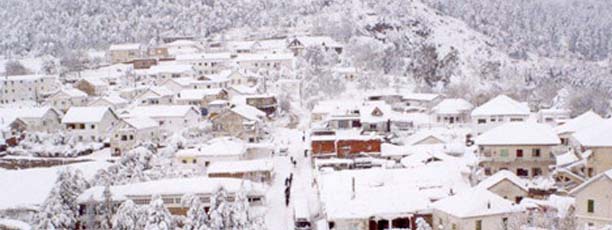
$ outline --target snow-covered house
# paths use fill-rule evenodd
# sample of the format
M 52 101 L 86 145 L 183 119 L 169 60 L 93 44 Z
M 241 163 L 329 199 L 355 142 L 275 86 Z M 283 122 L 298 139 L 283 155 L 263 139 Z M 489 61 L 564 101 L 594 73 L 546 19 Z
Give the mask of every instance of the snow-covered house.
M 612 209 L 612 198 L 610 195 L 610 191 L 612 188 L 612 170 L 608 170 L 600 173 L 571 191 L 570 194 L 575 197 L 575 215 L 577 218 L 577 225 L 579 228 L 590 229 L 604 229 L 605 226 L 610 226 L 612 223 L 612 212 L 609 211 Z
M 159 105 L 157 104 L 166 105 L 173 104 L 175 99 L 175 93 L 167 88 L 162 86 L 152 86 L 147 90 L 133 99 L 140 104 L 147 105 Z
M 564 123 L 568 120 L 570 119 L 570 111 L 565 109 L 559 109 L 551 108 L 549 109 L 542 109 L 538 111 L 537 116 L 537 121 L 540 123 L 545 123 L 554 126 L 560 125 Z
M 158 195 L 164 200 L 164 206 L 174 215 L 181 215 L 185 216 L 189 207 L 183 206 L 181 199 L 184 195 L 191 194 L 195 194 L 203 201 L 205 208 L 209 208 L 211 198 L 216 191 L 221 187 L 225 189 L 229 200 L 233 200 L 241 189 L 246 189 L 248 199 L 251 206 L 255 207 L 264 205 L 265 199 L 265 185 L 241 179 L 226 178 L 190 177 L 192 178 L 182 178 L 166 179 L 144 182 L 123 185 L 111 186 L 110 191 L 112 195 L 113 203 L 117 208 L 123 202 L 127 200 L 131 200 L 137 205 L 145 205 L 150 203 L 153 196 Z M 96 205 L 100 202 L 104 201 L 104 186 L 96 186 L 86 190 L 78 196 L 76 201 L 79 206 L 79 216 L 84 223 L 87 216 L 86 211 L 89 205 L 93 203 Z
M 116 94 L 112 94 L 105 96 L 96 98 L 92 100 L 89 104 L 89 106 L 106 106 L 111 108 L 114 110 L 122 109 L 128 105 L 128 101 L 125 99 Z
M 217 161 L 210 164 L 206 170 L 208 177 L 213 178 L 219 177 L 224 178 L 239 178 L 248 179 L 257 182 L 271 182 L 273 177 L 274 165 L 272 159 L 257 159 L 253 160 L 227 161 Z
M 561 143 L 559 138 L 549 125 L 532 122 L 510 122 L 499 126 L 488 131 L 477 137 L 475 141 L 479 149 L 480 165 L 484 170 L 485 175 L 490 175 L 502 170 L 509 170 L 516 173 L 519 177 L 530 177 L 545 176 L 549 175 L 549 166 L 555 165 L 555 156 L 553 152 L 553 148 Z
M 191 40 L 182 39 L 163 44 L 158 47 L 166 48 L 168 53 L 168 55 L 173 56 L 184 54 L 188 54 L 201 52 L 203 48 L 195 41 Z
M 265 70 L 282 70 L 280 69 L 292 70 L 294 63 L 294 56 L 288 53 L 241 53 L 234 59 L 235 63 L 241 68 L 254 71 Z
M 431 206 L 432 202 L 446 197 L 455 192 L 463 191 L 469 187 L 465 182 L 459 168 L 441 164 L 428 167 L 421 167 L 410 169 L 381 169 L 345 170 L 321 173 L 317 179 L 323 213 L 328 225 L 337 230 L 368 229 L 407 229 L 417 230 L 416 219 L 423 218 L 431 227 L 432 213 Z
M 248 53 L 253 53 L 259 48 L 259 44 L 258 41 L 230 41 L 226 42 L 226 48 L 230 51 L 237 54 Z
M 563 145 L 568 146 L 570 143 L 570 139 L 572 135 L 576 132 L 590 127 L 603 122 L 605 120 L 601 116 L 596 113 L 592 111 L 588 111 L 580 115 L 565 122 L 565 123 L 554 128 L 556 132 L 559 136 Z
M 193 66 L 198 76 L 202 76 L 206 74 L 214 74 L 219 72 L 224 69 L 227 63 L 231 61 L 231 53 L 204 53 L 188 54 L 176 55 L 176 62 L 180 64 L 185 64 Z
M 458 98 L 450 98 L 442 100 L 439 104 L 432 108 L 432 112 L 435 119 L 438 123 L 446 124 L 467 123 L 470 121 L 470 112 L 474 106 L 472 104 L 464 99 Z
M 391 116 L 393 112 L 388 104 L 384 103 L 371 103 L 361 106 L 359 113 L 359 117 L 360 123 L 364 132 L 385 133 L 391 131 Z
M 138 70 L 134 72 L 138 79 L 147 82 L 152 82 L 158 84 L 162 83 L 169 79 L 191 77 L 196 77 L 196 72 L 192 66 L 188 64 L 161 64 L 150 67 L 149 69 Z
M 142 57 L 143 53 L 143 46 L 139 44 L 114 44 L 109 47 L 109 53 L 110 59 L 112 64 L 128 62 L 133 60 L 134 59 Z
M 255 95 L 248 95 L 244 96 L 245 101 L 246 105 L 248 105 L 256 108 L 266 113 L 267 116 L 270 116 L 276 113 L 278 109 L 279 104 L 276 95 L 270 94 L 257 94 Z
M 186 105 L 151 105 L 147 106 L 139 106 L 122 112 L 121 117 L 148 117 L 154 120 L 158 123 L 162 140 L 177 132 L 184 129 L 197 126 L 201 118 L 199 111 L 194 107 Z
M 160 140 L 159 123 L 147 117 L 133 117 L 121 119 L 116 128 L 114 129 L 110 139 L 110 145 L 112 156 L 118 156 L 128 151 L 141 144 L 145 143 L 158 144 Z
M 57 75 L 21 75 L 19 76 L 10 76 L 0 77 L 0 104 L 7 104 L 27 102 L 27 101 L 34 102 L 41 102 L 44 97 L 49 95 L 56 91 L 59 84 L 60 86 Z
M 433 203 L 433 226 L 441 230 L 470 229 L 480 230 L 491 229 L 506 229 L 510 226 L 509 218 L 522 210 L 515 206 L 509 201 L 485 189 L 475 188 L 458 194 Z
M 221 88 L 217 88 L 215 89 L 188 89 L 180 91 L 176 96 L 176 103 L 182 105 L 190 105 L 195 106 L 200 109 L 202 115 L 208 115 L 208 107 L 210 102 L 218 100 L 228 100 L 228 94 L 226 90 Z
M 514 173 L 507 170 L 501 170 L 496 173 L 482 181 L 476 186 L 477 188 L 484 189 L 488 190 L 516 204 L 520 203 L 522 199 L 528 197 L 529 193 L 528 182 L 525 180 L 515 175 Z
M 246 146 L 243 141 L 232 137 L 218 137 L 196 147 L 179 150 L 175 155 L 177 162 L 185 166 L 196 166 L 203 169 L 203 168 L 208 167 L 211 162 L 222 161 L 231 161 L 246 160 L 247 156 Z
M 518 122 L 527 121 L 530 115 L 530 109 L 526 103 L 519 102 L 505 95 L 500 95 L 479 106 L 474 109 L 471 114 L 471 118 L 474 125 L 475 132 L 479 134 L 505 123 L 510 122 Z
M 119 119 L 113 110 L 107 107 L 90 106 L 92 107 L 71 107 L 62 119 L 62 124 L 69 135 L 82 142 L 95 141 L 101 142 L 110 136 L 113 130 L 119 122 Z
M 332 38 L 327 36 L 299 36 L 288 40 L 287 48 L 291 50 L 296 56 L 301 54 L 304 49 L 311 46 L 320 46 L 327 50 L 335 50 L 338 54 L 342 53 L 343 49 L 343 45 L 336 41 Z
M 311 122 L 316 123 L 314 122 L 319 122 L 323 120 L 327 117 L 331 115 L 355 114 L 359 114 L 359 112 L 362 102 L 357 100 L 329 100 L 325 101 L 320 101 L 315 105 L 311 111 Z
M 105 94 L 108 90 L 109 88 L 109 83 L 104 80 L 100 78 L 96 78 L 90 77 L 92 78 L 83 78 L 76 82 L 74 86 L 76 88 L 86 93 L 90 96 L 101 96 Z
M 48 105 L 52 106 L 55 108 L 64 112 L 68 110 L 71 106 L 86 106 L 88 102 L 88 95 L 84 92 L 78 89 L 72 88 L 63 88 L 53 94 L 47 99 Z
M 254 107 L 246 105 L 233 105 L 228 109 L 221 113 L 211 119 L 213 124 L 213 133 L 218 136 L 232 136 L 240 138 L 249 142 L 257 142 L 262 138 L 263 132 L 263 124 L 266 114 Z
M 51 107 L 21 107 L 19 108 L 0 108 L 0 127 L 8 129 L 3 131 L 10 131 L 14 134 L 20 133 L 25 131 L 30 132 L 43 132 L 52 133 L 61 129 L 61 123 L 60 123 L 62 114 Z
M 442 96 L 438 94 L 428 93 L 409 93 L 407 94 L 402 94 L 402 102 L 408 107 L 419 107 L 424 108 L 428 110 L 439 103 L 442 99 L 443 98 Z
M 612 129 L 612 119 L 607 119 L 586 128 L 581 129 L 572 134 L 570 139 L 570 143 L 573 148 L 585 162 L 586 171 L 585 174 L 587 178 L 604 172 L 612 168 L 612 140 L 610 137 L 610 133 Z
M 381 151 L 382 137 L 375 135 L 362 135 L 359 130 L 340 130 L 332 131 L 324 130 L 319 132 L 315 131 L 311 132 L 311 145 L 310 149 L 313 157 L 332 157 L 349 158 L 359 156 L 364 154 L 375 155 L 379 155 Z

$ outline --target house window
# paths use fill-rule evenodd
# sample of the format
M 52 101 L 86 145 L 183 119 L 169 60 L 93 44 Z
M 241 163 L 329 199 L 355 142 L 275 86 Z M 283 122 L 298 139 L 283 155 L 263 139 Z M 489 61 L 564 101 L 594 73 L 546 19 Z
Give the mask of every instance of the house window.
M 540 168 L 532 168 L 532 176 L 538 176 L 542 175 L 542 169 Z
M 587 170 L 587 175 L 588 177 L 592 177 L 594 174 L 594 169 L 591 167 L 590 166 Z
M 522 201 L 523 197 L 522 196 L 518 196 L 516 197 L 515 198 L 515 203 L 518 204 Z
M 594 200 L 590 199 L 588 200 L 587 201 L 587 212 L 590 213 L 594 213 L 594 207 L 595 205 Z
M 508 157 L 509 153 L 508 149 L 501 149 L 500 152 L 500 156 L 506 158 Z
M 521 122 L 524 120 L 521 118 L 511 118 L 510 121 L 513 122 Z
M 478 124 L 485 124 L 486 123 L 486 119 L 478 119 L 477 123 L 478 121 Z
M 516 171 L 517 176 L 523 177 L 527 177 L 528 175 L 528 170 L 526 170 L 522 168 L 518 168 Z
M 197 162 L 196 158 L 195 160 L 194 158 L 192 161 L 193 164 L 196 164 Z
M 127 139 L 128 139 L 126 135 L 122 135 L 121 138 L 122 141 L 127 141 Z
M 482 220 L 476 220 L 475 225 L 475 229 L 478 230 L 482 230 Z
M 536 149 L 532 149 L 532 157 L 540 157 L 541 153 L 541 150 L 538 148 L 534 148 Z
M 92 128 L 90 129 L 95 129 L 95 125 L 92 124 L 90 127 Z
M 187 164 L 187 160 L 183 159 L 182 162 L 183 164 Z
M 129 139 L 132 140 L 134 139 L 134 136 L 133 135 L 129 135 Z
M 523 156 L 523 150 L 521 149 L 517 149 L 516 152 L 516 157 L 518 158 L 522 158 Z
M 492 175 L 491 169 L 487 167 L 487 168 L 484 169 L 485 176 L 486 175 L 488 176 Z

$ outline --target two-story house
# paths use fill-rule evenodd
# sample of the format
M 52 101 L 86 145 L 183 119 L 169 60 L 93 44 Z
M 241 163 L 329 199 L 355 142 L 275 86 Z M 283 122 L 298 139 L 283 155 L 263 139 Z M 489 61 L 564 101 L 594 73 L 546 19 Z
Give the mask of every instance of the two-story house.
M 532 122 L 510 122 L 499 126 L 484 133 L 476 138 L 476 144 L 478 145 L 480 164 L 484 171 L 485 175 L 491 175 L 502 170 L 508 170 L 513 172 L 520 177 L 528 177 L 547 176 L 549 173 L 549 166 L 555 164 L 555 157 L 553 153 L 553 148 L 561 143 L 559 138 L 549 125 Z
M 81 142 L 101 142 L 110 136 L 115 126 L 119 123 L 119 119 L 113 110 L 108 107 L 103 107 L 94 106 L 90 107 L 71 107 L 62 119 L 62 124 L 69 135 Z
M 527 121 L 530 115 L 530 110 L 527 104 L 519 102 L 505 95 L 500 95 L 475 108 L 471 113 L 471 119 L 473 123 L 476 134 L 480 134 L 497 126 L 510 122 L 520 122 Z

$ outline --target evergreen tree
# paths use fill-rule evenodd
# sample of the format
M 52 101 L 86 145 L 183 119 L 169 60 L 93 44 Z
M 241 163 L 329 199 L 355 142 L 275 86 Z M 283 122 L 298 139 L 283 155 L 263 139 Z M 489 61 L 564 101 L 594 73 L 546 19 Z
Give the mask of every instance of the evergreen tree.
M 219 187 L 216 191 L 211 198 L 211 205 L 209 210 L 209 214 L 210 220 L 209 222 L 211 230 L 222 230 L 230 228 L 231 220 L 231 204 L 227 200 L 227 192 L 223 187 Z
M 183 228 L 185 230 L 205 230 L 209 229 L 208 226 L 208 215 L 205 210 L 204 204 L 203 204 L 198 196 L 191 194 L 187 194 L 182 197 L 181 201 L 182 205 L 189 208 L 186 215 Z
M 35 219 L 35 224 L 38 229 L 61 229 L 65 228 L 72 229 L 76 227 L 78 208 L 76 201 L 77 198 L 86 187 L 87 184 L 79 171 L 74 172 L 69 168 L 67 168 L 59 171 L 56 183 L 54 187 L 45 201 L 42 205 L 40 210 Z
M 172 216 L 168 210 L 164 205 L 162 198 L 158 195 L 155 195 L 152 199 L 146 211 L 147 218 L 145 227 L 143 228 L 146 230 L 169 230 L 174 229 L 174 221 Z
M 122 230 L 143 229 L 146 222 L 146 216 L 142 209 L 146 209 L 148 207 L 141 207 L 136 206 L 132 200 L 126 200 L 118 208 L 116 213 L 113 217 L 112 222 L 112 230 Z

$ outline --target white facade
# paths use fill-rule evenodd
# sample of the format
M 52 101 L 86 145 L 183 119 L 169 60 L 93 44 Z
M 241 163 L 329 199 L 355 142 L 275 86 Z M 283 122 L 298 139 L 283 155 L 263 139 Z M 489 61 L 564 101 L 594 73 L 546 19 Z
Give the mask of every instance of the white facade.
M 111 136 L 112 131 L 119 122 L 117 115 L 108 107 L 71 107 L 62 120 L 64 127 L 70 136 L 74 137 L 78 142 L 88 142 L 95 141 L 100 142 Z
M 9 76 L 0 78 L 0 104 L 8 104 L 29 101 L 40 102 L 45 95 L 48 95 L 57 90 L 59 84 L 57 75 L 24 75 L 20 76 Z

